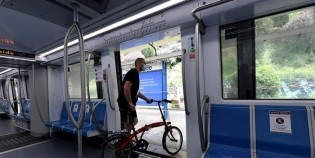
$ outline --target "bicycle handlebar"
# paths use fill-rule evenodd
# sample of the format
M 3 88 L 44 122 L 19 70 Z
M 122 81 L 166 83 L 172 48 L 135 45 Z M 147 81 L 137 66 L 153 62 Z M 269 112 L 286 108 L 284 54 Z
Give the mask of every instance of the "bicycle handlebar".
M 172 103 L 172 100 L 162 99 L 164 100 L 155 100 L 151 99 L 152 102 L 157 102 L 158 103 L 163 102 Z

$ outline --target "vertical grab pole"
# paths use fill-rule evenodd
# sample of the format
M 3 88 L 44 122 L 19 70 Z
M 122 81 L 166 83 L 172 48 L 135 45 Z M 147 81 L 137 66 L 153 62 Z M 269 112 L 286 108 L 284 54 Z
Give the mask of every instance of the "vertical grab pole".
M 91 105 L 90 90 L 89 84 L 90 78 L 89 79 L 90 75 L 90 61 L 92 53 L 91 52 L 88 56 L 88 60 L 87 73 L 86 72 L 87 76 L 86 74 L 87 80 L 87 86 L 86 84 L 87 88 L 87 93 L 89 106 L 89 110 L 92 108 L 90 107 L 94 105 Z
M 77 136 L 78 140 L 78 158 L 82 158 L 82 127 L 85 116 L 86 93 L 86 89 L 85 68 L 85 56 L 83 40 L 83 36 L 80 28 L 78 23 L 78 19 L 77 4 L 73 2 L 74 12 L 74 24 L 71 26 L 66 34 L 64 44 L 64 59 L 65 89 L 65 94 L 66 106 L 67 114 L 70 120 L 76 128 L 78 132 Z M 68 83 L 68 44 L 70 35 L 73 29 L 76 29 L 78 36 L 79 43 L 80 57 L 80 67 L 81 87 L 81 104 L 80 113 L 79 115 L 80 117 L 77 123 L 72 114 L 70 110 Z
M 21 71 L 19 66 L 19 73 L 18 71 L 19 75 L 19 99 L 21 103 L 19 104 L 22 104 L 22 99 L 21 101 L 22 98 L 21 93 L 22 95 L 21 90 Z

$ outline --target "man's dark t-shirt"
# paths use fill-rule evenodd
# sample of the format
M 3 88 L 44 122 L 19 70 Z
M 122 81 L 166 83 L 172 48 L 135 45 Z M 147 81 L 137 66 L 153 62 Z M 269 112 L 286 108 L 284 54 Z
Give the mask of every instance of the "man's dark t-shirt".
M 124 93 L 124 89 L 123 87 L 127 80 L 128 81 L 132 83 L 131 90 L 131 98 L 134 105 L 136 105 L 136 103 L 138 99 L 137 94 L 139 90 L 139 74 L 137 70 L 138 69 L 130 69 L 132 70 L 128 71 L 123 80 L 121 89 L 119 95 L 118 101 L 119 103 L 119 107 L 122 109 L 130 110 L 129 104 L 128 103 L 125 97 Z

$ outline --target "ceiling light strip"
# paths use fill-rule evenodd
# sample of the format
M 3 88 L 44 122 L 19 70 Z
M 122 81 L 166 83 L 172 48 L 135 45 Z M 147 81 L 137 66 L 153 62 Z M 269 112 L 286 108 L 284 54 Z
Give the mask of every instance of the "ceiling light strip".
M 94 37 L 99 35 L 116 28 L 119 27 L 120 27 L 134 21 L 142 18 L 151 14 L 153 14 L 169 7 L 171 7 L 180 3 L 184 2 L 186 0 L 170 0 L 166 2 L 154 7 L 139 13 L 129 17 L 110 25 L 91 33 L 84 36 L 83 39 L 86 40 Z M 63 49 L 65 47 L 62 45 L 46 52 L 40 54 L 39 56 L 42 57 L 46 56 Z M 68 46 L 71 46 L 78 43 L 78 41 L 77 39 L 68 43 Z
M 21 58 L 9 56 L 4 56 L 0 55 L 0 58 L 12 59 L 19 60 L 28 61 L 35 62 L 36 60 L 35 59 Z
M 11 68 L 5 70 L 1 72 L 0 71 L 0 75 L 1 75 L 14 69 L 9 69 Z

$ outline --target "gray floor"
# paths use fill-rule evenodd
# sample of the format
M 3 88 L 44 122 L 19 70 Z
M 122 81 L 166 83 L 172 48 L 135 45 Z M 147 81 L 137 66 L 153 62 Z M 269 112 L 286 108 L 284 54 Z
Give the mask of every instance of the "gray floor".
M 161 112 L 157 109 L 151 109 L 139 107 L 137 107 L 137 113 L 139 122 L 138 123 L 135 127 L 137 129 L 144 126 L 144 125 L 162 121 L 160 113 Z M 185 151 L 187 150 L 187 144 L 186 125 L 186 118 L 185 111 L 175 110 L 169 110 L 169 120 L 167 121 L 171 121 L 173 126 L 174 126 L 178 127 L 181 131 L 183 136 L 183 143 L 182 150 Z M 152 129 L 149 131 L 145 132 L 144 139 L 145 139 L 151 144 L 160 145 L 160 147 L 162 143 L 162 139 L 164 131 L 164 127 L 159 127 Z
M 0 153 L 0 158 L 56 158 L 76 158 L 78 157 L 77 148 L 77 142 L 73 140 L 69 139 L 59 138 L 58 137 L 51 140 L 46 141 L 16 149 Z M 18 128 L 14 126 L 14 122 L 10 119 L 0 118 L 0 135 L 5 135 L 20 132 L 25 130 Z M 101 157 L 101 148 L 87 146 L 83 144 L 83 156 L 86 157 L 91 157 L 96 158 Z
M 22 148 L 7 152 L 1 153 L 0 154 L 0 158 L 52 158 L 76 158 L 78 157 L 77 148 L 77 144 L 75 141 L 64 139 L 59 138 L 55 138 L 55 139 L 37 144 Z M 83 145 L 83 157 L 90 158 L 94 158 L 101 157 L 101 148 L 94 148 L 87 146 Z
M 0 158 L 56 158 L 77 158 L 78 156 L 77 142 L 72 139 L 68 139 L 61 137 L 55 137 L 54 139 L 27 146 L 20 148 L 0 153 Z M 23 131 L 25 131 L 14 126 L 14 121 L 7 119 L 0 118 L 0 135 L 5 135 Z M 83 158 L 100 158 L 102 150 L 100 147 L 96 146 L 94 147 L 86 145 L 83 145 Z M 167 155 L 166 153 L 160 145 L 156 145 L 153 143 L 149 145 L 148 150 L 159 153 Z M 186 151 L 182 151 L 174 157 L 181 158 L 186 157 Z M 140 155 L 140 157 L 149 157 L 144 155 Z
M 18 128 L 14 126 L 14 122 L 11 119 L 2 117 L 0 119 L 0 135 L 4 135 L 20 132 L 25 130 Z

